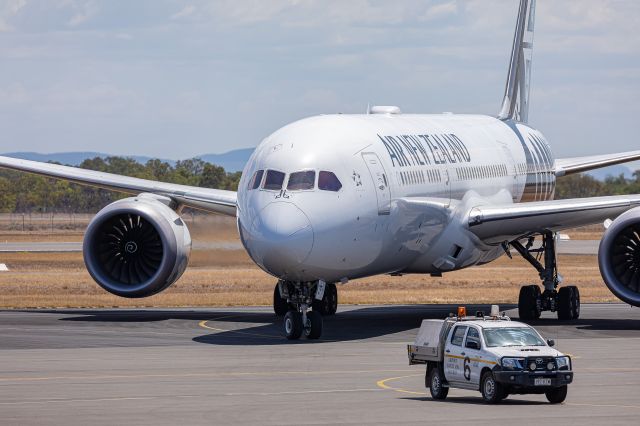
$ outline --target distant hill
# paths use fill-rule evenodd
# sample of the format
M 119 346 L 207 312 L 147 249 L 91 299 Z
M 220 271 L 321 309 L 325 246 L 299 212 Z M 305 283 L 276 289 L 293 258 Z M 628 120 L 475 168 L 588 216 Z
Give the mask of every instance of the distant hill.
M 254 148 L 248 148 L 244 149 L 240 149 L 221 154 L 207 154 L 199 156 L 204 161 L 224 167 L 225 170 L 231 172 L 242 171 L 254 150 Z
M 35 161 L 46 162 L 52 161 L 63 164 L 77 166 L 85 160 L 90 158 L 114 156 L 114 155 L 97 152 L 65 152 L 45 154 L 32 152 L 12 152 L 1 154 L 9 157 Z M 255 149 L 247 148 L 227 152 L 222 154 L 205 154 L 198 157 L 208 162 L 221 166 L 229 172 L 241 171 Z M 143 156 L 134 156 L 122 155 L 134 159 L 138 162 L 143 164 L 155 157 Z M 177 160 L 163 159 L 162 160 L 174 165 Z

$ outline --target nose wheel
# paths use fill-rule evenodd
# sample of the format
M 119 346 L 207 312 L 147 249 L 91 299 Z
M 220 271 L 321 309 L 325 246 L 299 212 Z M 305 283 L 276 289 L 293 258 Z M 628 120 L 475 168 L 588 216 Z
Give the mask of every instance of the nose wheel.
M 279 281 L 274 292 L 274 309 L 276 313 L 281 312 L 286 309 L 283 322 L 285 337 L 289 340 L 297 340 L 304 334 L 307 339 L 311 340 L 320 339 L 323 329 L 323 320 L 322 315 L 314 306 L 314 310 L 309 310 L 313 303 L 318 287 L 317 282 L 305 283 L 299 283 Z

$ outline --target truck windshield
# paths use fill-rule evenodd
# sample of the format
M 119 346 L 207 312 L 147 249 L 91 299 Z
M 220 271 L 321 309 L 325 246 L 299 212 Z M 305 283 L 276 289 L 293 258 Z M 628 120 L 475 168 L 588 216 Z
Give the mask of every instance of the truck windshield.
M 545 346 L 545 343 L 533 329 L 529 327 L 519 327 L 515 328 L 487 328 L 482 330 L 482 331 L 487 347 L 523 346 Z

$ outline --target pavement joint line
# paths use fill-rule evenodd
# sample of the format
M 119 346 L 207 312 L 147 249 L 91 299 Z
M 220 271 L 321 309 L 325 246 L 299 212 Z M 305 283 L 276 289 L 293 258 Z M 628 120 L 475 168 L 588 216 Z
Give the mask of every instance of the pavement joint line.
M 157 396 L 133 397 L 114 397 L 92 398 L 66 398 L 30 401 L 22 401 L 0 402 L 0 406 L 45 404 L 66 403 L 100 402 L 119 401 L 128 401 L 151 400 L 167 398 L 173 399 L 174 398 L 184 399 L 191 398 L 208 398 L 212 395 L 155 395 Z M 313 394 L 353 393 L 358 392 L 377 392 L 383 390 L 378 388 L 358 388 L 354 389 L 335 389 L 319 390 L 297 391 L 271 392 L 249 393 L 223 393 L 222 396 L 232 397 L 239 396 L 267 396 L 290 395 Z
M 193 373 L 171 374 L 143 374 L 121 375 L 100 375 L 86 376 L 82 375 L 70 376 L 50 376 L 28 377 L 0 377 L 0 382 L 33 382 L 55 380 L 97 380 L 118 379 L 161 378 L 196 377 L 248 377 L 253 376 L 257 377 L 262 376 L 276 376 L 299 375 L 303 376 L 324 375 L 359 374 L 390 372 L 407 372 L 412 370 L 398 370 L 390 369 L 388 370 L 338 370 L 316 371 L 285 371 L 263 372 L 237 372 L 215 373 Z
M 224 396 L 266 396 L 287 395 L 310 394 L 338 393 L 368 392 L 374 392 L 381 391 L 384 389 L 374 388 L 359 388 L 357 389 L 338 389 L 320 390 L 298 391 L 269 392 L 249 393 L 225 393 Z

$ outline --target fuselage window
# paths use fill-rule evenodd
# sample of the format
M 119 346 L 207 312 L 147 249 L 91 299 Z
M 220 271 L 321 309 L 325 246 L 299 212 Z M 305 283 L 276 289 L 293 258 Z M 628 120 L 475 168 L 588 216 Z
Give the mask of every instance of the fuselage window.
M 260 185 L 264 172 L 264 170 L 259 170 L 254 173 L 254 174 L 250 181 L 248 186 L 250 190 L 257 189 Z
M 339 180 L 334 173 L 326 171 L 320 171 L 318 181 L 318 188 L 321 190 L 331 191 L 336 192 L 340 190 L 342 186 L 341 182 Z
M 265 183 L 264 181 L 263 189 L 267 190 L 271 190 L 278 191 L 282 189 L 283 181 L 284 183 L 285 174 L 281 172 L 273 170 L 268 170 L 266 174 Z
M 310 190 L 314 189 L 315 181 L 315 171 L 302 171 L 290 174 L 287 186 L 287 190 L 291 191 L 304 190 Z

